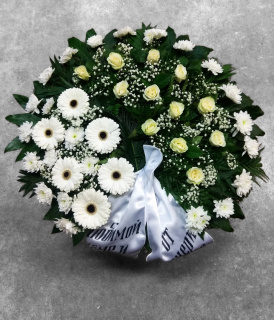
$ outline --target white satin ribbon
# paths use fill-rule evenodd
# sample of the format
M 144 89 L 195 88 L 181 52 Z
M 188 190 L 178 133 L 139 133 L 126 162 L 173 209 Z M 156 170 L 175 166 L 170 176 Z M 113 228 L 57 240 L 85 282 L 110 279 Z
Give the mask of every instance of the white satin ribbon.
M 99 250 L 119 253 L 133 258 L 137 258 L 140 251 L 143 247 L 145 243 L 146 237 L 145 227 L 147 226 L 147 233 L 150 246 L 152 251 L 147 257 L 147 261 L 158 259 L 165 261 L 169 261 L 175 258 L 189 253 L 214 241 L 209 234 L 205 233 L 204 240 L 186 231 L 185 226 L 185 220 L 186 214 L 182 207 L 177 204 L 175 200 L 171 195 L 167 196 L 165 191 L 162 188 L 158 179 L 154 177 L 154 171 L 161 164 L 163 157 L 161 151 L 157 148 L 152 146 L 144 145 L 144 151 L 146 160 L 146 164 L 144 168 L 136 173 L 136 180 L 134 186 L 126 193 L 121 196 L 109 196 L 112 208 L 108 223 L 101 228 L 91 231 L 87 237 L 87 243 L 92 247 Z

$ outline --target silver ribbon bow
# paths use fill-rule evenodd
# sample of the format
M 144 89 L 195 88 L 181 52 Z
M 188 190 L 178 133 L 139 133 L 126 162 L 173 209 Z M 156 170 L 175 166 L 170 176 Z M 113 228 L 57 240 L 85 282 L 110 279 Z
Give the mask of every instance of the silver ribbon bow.
M 146 241 L 146 228 L 150 247 L 152 251 L 147 257 L 147 261 L 158 259 L 165 261 L 169 261 L 177 257 L 187 254 L 212 242 L 213 240 L 209 234 L 205 233 L 204 240 L 186 231 L 185 226 L 185 220 L 186 214 L 182 207 L 178 205 L 172 195 L 167 195 L 157 178 L 154 177 L 154 171 L 159 166 L 163 159 L 163 155 L 158 148 L 144 144 L 144 150 L 146 161 L 144 168 L 136 173 L 136 178 L 134 186 L 126 193 L 120 196 L 110 196 L 109 201 L 111 202 L 112 210 L 107 224 L 100 228 L 90 232 L 86 239 L 88 244 L 95 249 L 110 252 L 116 252 L 133 258 L 137 258 Z

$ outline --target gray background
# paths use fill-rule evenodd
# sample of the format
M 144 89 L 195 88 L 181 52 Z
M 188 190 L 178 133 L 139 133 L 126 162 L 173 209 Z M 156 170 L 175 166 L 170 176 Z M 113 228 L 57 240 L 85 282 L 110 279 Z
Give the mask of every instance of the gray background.
M 1 284 L 0 289 L 0 319 L 175 319 L 273 319 L 273 289 L 273 234 L 274 230 L 273 207 L 273 112 L 273 83 L 274 19 L 272 0 L 204 0 L 200 1 L 175 0 L 171 1 L 149 0 L 136 1 L 128 0 L 74 0 L 70 1 L 60 0 L 1 0 L 0 9 L 1 36 L 0 43 L 1 128 L 0 239 L 1 256 L 0 261 Z M 129 25 L 133 28 L 139 28 L 142 21 L 165 29 L 169 24 L 179 34 L 188 34 L 194 43 L 214 48 L 214 54 L 223 63 L 233 63 L 238 73 L 234 78 L 242 90 L 253 98 L 264 110 L 266 115 L 257 122 L 266 130 L 266 136 L 259 140 L 267 147 L 263 154 L 264 168 L 272 180 L 260 188 L 256 186 L 243 207 L 246 217 L 244 221 L 232 220 L 235 230 L 232 234 L 214 230 L 209 232 L 214 238 L 214 243 L 190 255 L 168 263 L 160 262 L 145 263 L 143 253 L 137 261 L 117 256 L 91 251 L 84 243 L 74 248 L 71 243 L 71 239 L 63 234 L 50 235 L 52 224 L 41 220 L 48 208 L 39 204 L 35 199 L 22 198 L 18 191 L 20 185 L 16 180 L 21 163 L 14 163 L 15 153 L 3 154 L 4 146 L 17 134 L 16 127 L 3 120 L 6 115 L 22 111 L 11 95 L 15 93 L 29 96 L 32 91 L 32 83 L 43 69 L 49 66 L 49 56 L 60 55 L 67 45 L 67 38 L 74 36 L 84 39 L 86 30 L 92 27 L 102 36 L 112 29 Z

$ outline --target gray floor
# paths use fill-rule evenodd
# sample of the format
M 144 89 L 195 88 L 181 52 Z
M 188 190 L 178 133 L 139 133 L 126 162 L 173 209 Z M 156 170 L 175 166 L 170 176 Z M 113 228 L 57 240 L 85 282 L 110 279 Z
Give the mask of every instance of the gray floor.
M 273 92 L 274 74 L 274 44 L 273 40 L 274 18 L 272 0 L 193 0 L 140 0 L 136 1 L 124 0 L 67 0 L 2 0 L 0 5 L 1 37 L 0 42 L 1 124 L 0 245 L 1 249 L 0 268 L 1 279 L 0 290 L 0 319 L 42 319 L 173 319 L 190 319 L 269 320 L 274 318 L 273 249 L 274 220 L 273 207 L 273 176 L 274 96 Z M 233 63 L 238 73 L 234 78 L 242 90 L 253 98 L 264 110 L 267 115 L 258 122 L 266 131 L 266 136 L 260 140 L 266 148 L 263 154 L 264 167 L 272 180 L 260 188 L 256 186 L 243 207 L 247 217 L 244 221 L 232 221 L 236 231 L 232 234 L 214 230 L 209 233 L 214 237 L 214 243 L 188 256 L 168 263 L 159 262 L 145 263 L 143 253 L 138 261 L 92 251 L 83 244 L 75 248 L 64 234 L 50 235 L 52 224 L 41 220 L 47 208 L 39 204 L 34 198 L 30 200 L 23 198 L 17 192 L 20 186 L 16 181 L 20 163 L 14 163 L 15 153 L 3 154 L 4 147 L 16 134 L 16 127 L 3 120 L 6 115 L 20 112 L 20 108 L 13 99 L 12 93 L 30 95 L 32 91 L 32 82 L 49 63 L 48 57 L 61 54 L 67 44 L 66 39 L 72 36 L 84 38 L 86 30 L 93 27 L 102 35 L 114 28 L 129 25 L 133 28 L 139 27 L 142 21 L 165 29 L 169 24 L 179 34 L 189 34 L 193 43 L 206 45 L 215 49 L 215 54 L 222 63 Z

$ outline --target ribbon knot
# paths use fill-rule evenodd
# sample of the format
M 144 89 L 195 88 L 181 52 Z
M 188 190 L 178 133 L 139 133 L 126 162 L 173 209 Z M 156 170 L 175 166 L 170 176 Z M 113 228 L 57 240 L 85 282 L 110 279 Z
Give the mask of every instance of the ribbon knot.
M 152 252 L 147 257 L 147 261 L 158 259 L 165 261 L 169 261 L 175 258 L 189 253 L 213 241 L 211 237 L 206 233 L 203 241 L 199 236 L 195 236 L 185 230 L 185 211 L 179 206 L 171 195 L 167 196 L 166 192 L 162 188 L 158 179 L 154 177 L 154 172 L 163 160 L 163 156 L 160 150 L 156 147 L 145 145 L 144 150 L 146 161 L 144 168 L 136 173 L 136 180 L 134 186 L 126 193 L 121 196 L 110 196 L 109 200 L 112 206 L 112 210 L 107 224 L 100 228 L 91 231 L 87 237 L 87 241 L 90 246 L 98 250 L 119 253 L 136 259 L 146 240 L 146 226 L 147 228 L 147 235 Z

